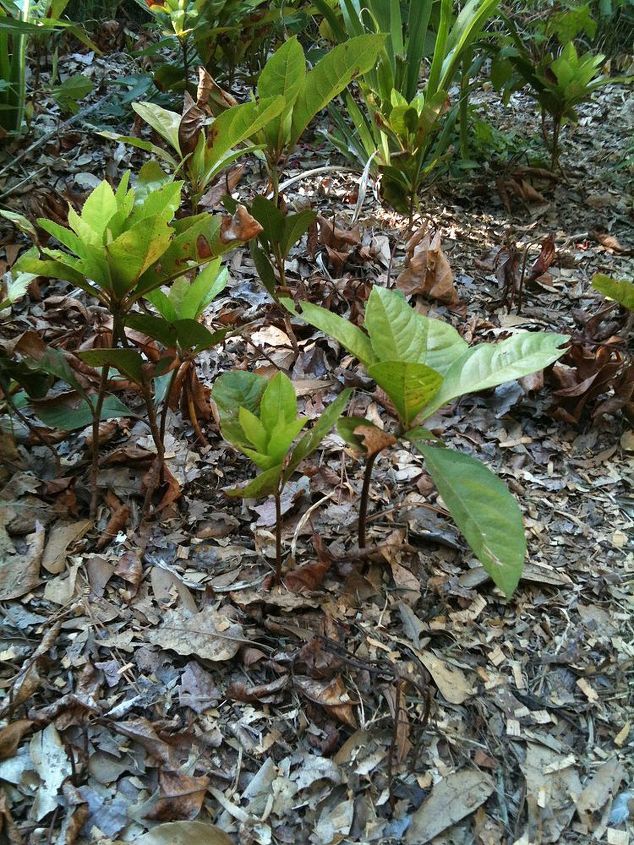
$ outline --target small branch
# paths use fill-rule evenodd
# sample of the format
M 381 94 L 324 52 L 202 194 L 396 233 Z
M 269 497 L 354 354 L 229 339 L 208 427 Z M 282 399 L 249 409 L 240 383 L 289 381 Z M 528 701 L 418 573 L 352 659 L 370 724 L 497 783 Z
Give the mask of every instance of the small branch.
M 366 543 L 366 531 L 367 513 L 369 501 L 369 492 L 373 467 L 379 452 L 376 452 L 367 459 L 364 472 L 364 476 L 359 509 L 358 532 L 358 541 L 359 549 L 365 549 Z

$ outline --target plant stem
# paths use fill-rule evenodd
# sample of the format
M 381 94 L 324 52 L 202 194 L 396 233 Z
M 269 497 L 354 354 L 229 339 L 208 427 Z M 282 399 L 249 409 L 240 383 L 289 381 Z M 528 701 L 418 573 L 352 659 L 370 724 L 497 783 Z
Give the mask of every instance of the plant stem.
M 177 376 L 181 368 L 182 364 L 181 364 L 173 369 L 166 392 L 161 412 L 159 437 L 162 443 L 164 443 L 166 428 L 166 422 L 170 404 L 171 396 Z
M 279 487 L 274 494 L 276 522 L 275 533 L 276 551 L 275 574 L 275 584 L 281 583 L 282 559 L 282 520 L 281 501 L 282 487 Z
M 363 484 L 361 493 L 359 509 L 358 532 L 358 544 L 360 549 L 366 548 L 366 529 L 367 515 L 369 500 L 369 492 L 373 467 L 376 459 L 381 452 L 376 452 L 367 459 L 364 472 Z
M 148 417 L 148 422 L 157 453 L 156 464 L 157 470 L 152 472 L 148 485 L 143 510 L 144 514 L 148 514 L 151 503 L 152 495 L 156 489 L 163 481 L 165 461 L 164 452 L 164 445 L 158 423 L 155 404 L 150 385 L 146 378 L 141 386 L 144 401 Z
M 90 481 L 91 487 L 90 516 L 93 520 L 96 516 L 98 500 L 98 493 L 99 453 L 100 437 L 99 430 L 101 414 L 104 402 L 110 367 L 106 364 L 102 369 L 99 387 L 96 401 L 93 409 L 92 424 L 92 455 Z
M 185 92 L 187 92 L 187 89 L 189 77 L 189 65 L 187 47 L 187 41 L 186 37 L 179 38 L 182 53 L 184 74 Z
M 555 168 L 557 168 L 559 164 L 559 140 L 562 118 L 558 115 L 553 117 L 552 148 L 551 169 L 554 173 Z

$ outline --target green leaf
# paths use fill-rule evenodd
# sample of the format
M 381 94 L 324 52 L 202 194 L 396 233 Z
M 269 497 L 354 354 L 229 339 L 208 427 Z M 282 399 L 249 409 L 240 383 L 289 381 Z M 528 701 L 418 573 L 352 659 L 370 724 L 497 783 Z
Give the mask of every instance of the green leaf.
M 304 209 L 298 213 L 287 215 L 284 220 L 284 232 L 280 244 L 281 250 L 284 257 L 287 257 L 293 245 L 298 242 L 301 238 L 308 230 L 317 217 L 317 213 L 311 209 Z
M 401 292 L 373 286 L 366 307 L 364 325 L 369 334 L 376 359 L 381 361 L 423 362 L 425 358 L 428 326 L 409 305 Z
M 427 324 L 427 347 L 424 357 L 424 363 L 444 376 L 454 362 L 468 350 L 468 344 L 450 324 L 437 319 L 427 318 L 422 315 L 417 316 Z
M 242 405 L 238 412 L 238 418 L 244 434 L 249 442 L 262 454 L 266 456 L 269 434 L 262 422 L 254 413 Z
M 293 109 L 289 143 L 289 147 L 294 146 L 312 118 L 320 111 L 335 97 L 344 90 L 353 79 L 373 68 L 385 41 L 385 36 L 381 34 L 361 35 L 335 47 L 317 63 L 313 70 L 306 75 L 304 84 L 295 102 Z
M 422 419 L 429 417 L 439 408 L 453 399 L 468 393 L 480 391 L 528 375 L 549 365 L 562 356 L 565 350 L 560 347 L 569 340 L 566 336 L 552 333 L 536 332 L 524 332 L 495 344 L 480 344 L 471 348 L 453 363 L 447 372 L 441 388 L 430 403 L 423 410 Z
M 178 304 L 175 308 L 177 319 L 197 319 L 214 299 L 225 289 L 229 278 L 227 270 L 221 267 L 221 260 L 219 256 L 203 268 L 191 283 L 181 288 L 182 295 Z
M 20 355 L 28 366 L 49 374 L 73 387 L 81 396 L 86 394 L 75 372 L 70 365 L 68 359 L 62 350 L 52 348 L 46 344 L 38 333 L 34 331 L 26 331 L 17 341 L 14 346 L 14 352 Z
M 89 293 L 94 294 L 97 290 L 94 285 L 87 281 L 83 275 L 72 267 L 58 260 L 44 260 L 36 258 L 31 254 L 28 253 L 20 257 L 13 268 L 23 272 L 28 272 L 35 276 L 41 276 L 47 278 L 53 278 L 69 282 L 76 285 Z
M 277 428 L 283 426 L 296 419 L 297 414 L 297 403 L 295 391 L 291 381 L 283 372 L 278 372 L 270 380 L 260 400 L 259 417 L 270 436 Z
M 266 470 L 258 475 L 250 482 L 243 487 L 226 490 L 226 495 L 233 497 L 252 498 L 258 498 L 275 493 L 279 485 L 282 472 L 282 464 Z
M 345 319 L 321 307 L 308 302 L 302 302 L 302 311 L 298 314 L 291 299 L 284 298 L 279 301 L 293 314 L 300 317 L 306 322 L 338 341 L 348 352 L 356 357 L 366 368 L 377 359 L 368 336 L 359 328 Z
M 308 432 L 302 437 L 293 451 L 290 461 L 284 470 L 284 481 L 288 480 L 299 464 L 319 447 L 324 438 L 335 424 L 343 412 L 352 392 L 352 389 L 344 389 L 321 415 Z
M 108 366 L 112 367 L 137 384 L 143 384 L 147 379 L 144 368 L 146 363 L 141 354 L 133 349 L 102 348 L 83 351 L 78 353 L 79 357 L 91 366 L 98 367 Z
M 117 238 L 105 247 L 111 267 L 113 288 L 118 295 L 122 296 L 134 288 L 140 277 L 162 257 L 168 248 L 174 231 L 159 215 L 139 222 L 125 231 Z
M 85 428 L 92 423 L 93 416 L 87 401 L 75 392 L 63 394 L 40 401 L 31 401 L 30 406 L 32 411 L 44 424 L 53 429 L 59 429 L 69 431 Z M 101 421 L 126 417 L 133 417 L 138 416 L 115 396 L 107 395 L 103 403 L 100 416 Z M 93 409 L 95 408 L 96 396 L 89 397 Z
M 178 134 L 181 118 L 180 114 L 168 110 L 151 102 L 140 102 L 138 103 L 132 103 L 132 107 L 136 113 L 168 143 L 181 156 Z
M 263 133 L 268 147 L 277 154 L 281 153 L 288 139 L 292 109 L 304 85 L 306 74 L 306 66 L 304 52 L 295 35 L 277 49 L 266 63 L 259 76 L 257 89 L 259 98 L 278 96 L 284 97 L 284 112 L 271 120 Z
M 441 375 L 434 370 L 424 364 L 406 361 L 381 361 L 368 367 L 368 373 L 387 394 L 393 403 L 404 426 L 409 427 L 422 407 L 430 401 L 437 392 L 443 380 Z
M 249 246 L 251 255 L 259 278 L 267 292 L 275 299 L 276 296 L 277 279 L 271 262 L 267 254 L 258 244 L 256 240 L 252 240 Z
M 257 413 L 262 395 L 269 381 L 265 378 L 247 371 L 231 371 L 221 375 L 215 380 L 212 390 L 212 398 L 218 410 L 223 437 L 229 442 L 239 447 L 245 445 L 243 432 L 239 419 L 239 407 L 245 407 L 253 413 Z
M 516 501 L 501 480 L 480 462 L 469 456 L 449 449 L 425 445 L 421 441 L 416 446 L 424 456 L 426 466 L 451 515 L 473 551 L 495 583 L 507 597 L 512 595 L 520 579 L 526 550 L 526 542 L 521 513 Z
M 634 282 L 627 280 L 617 280 L 604 274 L 596 273 L 592 280 L 592 286 L 605 296 L 617 302 L 630 311 L 634 311 Z
M 372 427 L 377 429 L 377 431 L 381 431 L 373 422 L 366 418 L 354 416 L 341 416 L 337 421 L 336 426 L 337 432 L 347 444 L 360 453 L 365 453 L 366 450 L 362 436 L 355 433 L 355 429 L 360 426 Z
M 118 210 L 118 205 L 113 191 L 108 182 L 104 180 L 90 193 L 81 211 L 81 215 L 77 215 L 73 209 L 69 206 L 68 218 L 69 224 L 78 236 L 94 246 L 102 246 L 104 238 L 104 234 L 109 223 Z

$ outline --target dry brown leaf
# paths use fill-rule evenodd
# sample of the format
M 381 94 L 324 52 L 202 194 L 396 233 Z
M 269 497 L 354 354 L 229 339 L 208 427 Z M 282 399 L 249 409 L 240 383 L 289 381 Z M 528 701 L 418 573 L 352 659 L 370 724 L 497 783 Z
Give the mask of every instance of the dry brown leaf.
M 58 523 L 51 529 L 42 558 L 42 566 L 52 574 L 58 574 L 64 570 L 67 557 L 67 551 L 68 547 L 86 534 L 93 524 L 92 520 L 83 520 L 72 523 Z
M 34 723 L 28 719 L 21 719 L 9 724 L 0 730 L 0 761 L 14 756 L 23 736 L 29 731 Z
M 179 771 L 172 771 L 160 770 L 159 775 L 159 798 L 156 804 L 144 817 L 160 821 L 193 820 L 199 815 L 209 782 L 208 776 L 193 777 Z
M 295 675 L 292 682 L 306 698 L 322 707 L 345 724 L 353 728 L 357 727 L 353 706 L 357 704 L 349 695 L 341 678 L 337 677 L 329 682 L 319 681 L 306 677 Z
M 576 807 L 579 817 L 589 831 L 595 830 L 598 820 L 597 816 L 607 803 L 609 799 L 617 794 L 619 785 L 625 776 L 625 771 L 618 759 L 615 757 L 603 763 L 584 787 L 582 792 L 576 798 Z
M 430 795 L 414 813 L 404 841 L 410 845 L 424 845 L 441 833 L 475 811 L 493 792 L 495 787 L 494 782 L 489 776 L 475 769 L 462 769 L 447 776 L 434 786 Z
M 406 707 L 405 683 L 398 681 L 394 687 L 390 686 L 383 689 L 383 693 L 388 703 L 391 715 L 395 723 L 394 739 L 396 754 L 396 761 L 401 764 L 407 757 L 413 746 L 409 738 L 410 728 L 410 722 Z
M 215 661 L 225 661 L 235 656 L 244 641 L 242 626 L 211 608 L 207 607 L 196 614 L 191 614 L 185 609 L 168 610 L 164 615 L 160 626 L 147 632 L 148 641 L 163 648 L 172 650 L 182 655 L 194 654 L 199 658 Z
M 233 216 L 224 216 L 221 223 L 220 238 L 221 242 L 225 244 L 231 243 L 235 241 L 247 241 L 259 235 L 262 231 L 262 227 L 255 218 L 250 215 L 245 206 L 239 204 Z
M 432 238 L 426 231 L 417 241 L 416 234 L 409 242 L 407 246 L 408 252 L 404 270 L 400 273 L 396 281 L 396 286 L 408 296 L 415 294 L 421 294 L 449 305 L 455 305 L 460 301 L 453 283 L 453 274 L 448 261 L 441 247 L 441 233 L 439 229 Z
M 288 572 L 283 578 L 284 584 L 288 589 L 294 592 L 308 591 L 310 592 L 318 589 L 321 585 L 325 577 L 332 565 L 332 558 L 321 557 L 321 559 L 295 568 Z
M 282 691 L 288 686 L 289 678 L 286 674 L 266 684 L 258 685 L 248 685 L 243 682 L 238 681 L 230 684 L 227 690 L 227 696 L 238 701 L 256 703 L 254 702 L 268 703 L 278 703 L 283 700 Z
M 234 841 L 216 826 L 194 821 L 195 822 L 173 822 L 160 825 L 135 840 L 135 845 L 237 845 Z
M 140 745 L 153 757 L 160 761 L 169 769 L 175 769 L 174 749 L 166 742 L 159 737 L 150 721 L 144 718 L 139 718 L 126 721 L 112 722 L 113 728 L 119 733 L 131 739 Z
M 393 435 L 378 428 L 377 426 L 362 424 L 354 428 L 354 434 L 362 438 L 364 444 L 366 457 L 371 457 L 379 453 L 390 446 L 395 444 L 397 440 Z
M 0 602 L 18 598 L 34 589 L 40 582 L 39 574 L 46 533 L 44 527 L 36 521 L 35 531 L 26 537 L 27 549 L 26 554 L 18 554 L 5 529 L 4 518 L 7 516 L 6 512 L 0 520 L 0 555 L 2 559 L 2 565 L 0 569 Z
M 444 699 L 453 704 L 460 704 L 473 695 L 475 691 L 465 675 L 458 667 L 451 666 L 430 652 L 424 651 L 416 651 L 417 656 L 422 663 L 429 672 Z
M 200 200 L 199 207 L 211 209 L 219 206 L 223 197 L 228 194 L 231 195 L 241 180 L 245 170 L 245 165 L 238 164 L 224 174 L 217 180 L 213 184 Z

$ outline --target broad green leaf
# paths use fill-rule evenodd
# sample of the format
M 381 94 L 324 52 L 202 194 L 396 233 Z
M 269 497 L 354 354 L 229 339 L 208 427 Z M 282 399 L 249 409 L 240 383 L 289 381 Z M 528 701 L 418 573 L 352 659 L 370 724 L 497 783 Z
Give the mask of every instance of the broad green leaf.
M 250 102 L 238 105 L 226 110 L 218 116 L 207 130 L 205 146 L 205 166 L 208 171 L 231 149 L 254 135 L 260 129 L 270 124 L 282 110 L 285 104 L 284 97 L 270 97 L 257 102 Z
M 212 332 L 196 320 L 186 319 L 181 320 L 175 320 L 173 324 L 176 330 L 178 342 L 181 349 L 189 349 L 191 353 L 196 354 L 204 349 L 209 349 L 216 345 L 220 344 L 226 337 L 238 331 L 229 327 L 216 330 Z
M 184 183 L 180 181 L 169 181 L 149 193 L 139 203 L 138 198 L 126 225 L 132 227 L 139 222 L 151 218 L 157 217 L 166 223 L 170 222 L 180 207 L 181 199 L 181 191 Z
M 376 359 L 380 361 L 426 362 L 425 354 L 427 345 L 427 324 L 409 305 L 401 292 L 374 286 L 370 294 L 365 311 L 364 325 L 369 334 Z
M 617 302 L 630 311 L 634 311 L 634 282 L 627 280 L 617 280 L 604 274 L 596 273 L 592 280 L 592 286 L 605 296 Z
M 13 267 L 21 272 L 26 272 L 38 276 L 57 279 L 69 282 L 76 285 L 89 293 L 94 294 L 98 293 L 97 288 L 86 280 L 85 276 L 70 266 L 60 261 L 54 260 L 39 259 L 26 254 L 19 259 Z
M 409 427 L 422 407 L 430 401 L 442 383 L 442 376 L 434 370 L 424 364 L 405 361 L 381 361 L 368 367 L 368 373 L 387 394 L 393 403 L 404 426 Z
M 468 393 L 480 391 L 525 376 L 542 369 L 560 358 L 565 350 L 560 347 L 568 341 L 567 336 L 552 333 L 536 332 L 525 332 L 495 344 L 481 344 L 471 348 L 450 367 L 439 391 L 423 410 L 422 419 L 427 418 L 445 404 L 455 398 Z
M 239 407 L 245 407 L 253 413 L 257 413 L 262 395 L 268 383 L 267 379 L 254 373 L 238 370 L 221 374 L 215 381 L 212 390 L 211 396 L 217 407 L 223 436 L 229 442 L 237 446 L 245 443 L 242 428 L 239 421 Z
M 381 34 L 361 35 L 335 47 L 317 63 L 313 70 L 306 75 L 305 82 L 293 107 L 290 137 L 288 146 L 293 147 L 313 117 L 320 111 L 335 97 L 344 90 L 353 79 L 373 68 L 385 40 L 385 36 Z
M 132 107 L 136 113 L 168 143 L 181 156 L 180 147 L 178 137 L 178 132 L 181 120 L 181 115 L 149 102 L 140 102 L 136 103 L 132 103 Z
M 176 158 L 169 154 L 167 151 L 153 143 L 144 139 L 131 136 L 127 136 L 112 132 L 106 131 L 96 133 L 108 139 L 131 145 L 150 153 L 163 161 L 167 164 L 175 171 L 178 167 L 179 163 Z
M 348 320 L 321 307 L 308 302 L 302 302 L 302 311 L 298 314 L 291 299 L 284 298 L 279 301 L 291 312 L 319 330 L 325 333 L 339 342 L 348 352 L 356 357 L 366 368 L 378 359 L 374 352 L 369 338 L 363 331 Z
M 149 314 L 134 313 L 126 315 L 125 325 L 150 337 L 157 340 L 167 347 L 172 347 L 176 345 L 177 341 L 177 333 L 173 323 L 163 317 Z
M 279 486 L 282 470 L 282 465 L 280 464 L 264 471 L 258 475 L 250 482 L 243 487 L 226 490 L 226 495 L 234 497 L 253 498 L 258 498 L 275 493 Z
M 271 296 L 275 299 L 276 293 L 277 279 L 271 262 L 266 252 L 260 247 L 255 239 L 250 242 L 249 248 L 258 276 L 264 287 Z
M 85 258 L 90 252 L 90 246 L 84 242 L 84 240 L 71 230 L 51 220 L 44 218 L 38 218 L 38 225 L 52 236 L 63 245 L 73 252 L 78 256 Z
M 277 372 L 270 380 L 261 398 L 259 409 L 259 416 L 267 432 L 271 435 L 277 427 L 282 427 L 296 418 L 297 414 L 297 403 L 295 391 L 291 380 L 281 372 Z
M 105 247 L 112 270 L 112 284 L 116 293 L 121 297 L 133 288 L 144 273 L 158 261 L 168 249 L 174 230 L 159 216 L 143 220 L 124 232 L 117 238 Z
M 102 367 L 107 366 L 112 367 L 137 384 L 142 384 L 146 381 L 145 366 L 146 362 L 140 353 L 132 349 L 104 348 L 83 351 L 78 353 L 79 357 L 87 363 L 95 367 Z
M 7 275 L 8 279 L 4 284 L 0 279 L 0 311 L 6 309 L 24 297 L 30 284 L 35 277 L 32 273 L 9 271 Z M 37 255 L 37 250 L 33 249 L 33 255 Z
M 304 86 L 306 75 L 306 66 L 304 52 L 296 37 L 292 37 L 276 50 L 266 63 L 259 77 L 257 89 L 259 98 L 278 96 L 284 97 L 283 113 L 271 120 L 263 133 L 269 148 L 279 153 L 284 147 L 289 137 L 292 109 Z
M 39 401 L 32 401 L 30 405 L 32 411 L 44 424 L 51 428 L 69 431 L 85 428 L 92 423 L 93 414 L 87 400 L 76 392 L 70 392 Z M 107 395 L 103 403 L 100 416 L 101 421 L 125 417 L 133 417 L 138 416 L 115 396 Z M 90 402 L 94 412 L 96 396 L 90 396 Z
M 118 209 L 117 202 L 113 191 L 108 182 L 104 180 L 90 193 L 79 215 L 78 216 L 70 206 L 68 216 L 69 224 L 79 237 L 83 238 L 93 245 L 99 245 L 103 243 L 104 234 L 111 219 L 116 213 Z
M 285 225 L 285 219 L 284 215 L 274 202 L 258 194 L 254 199 L 250 209 L 251 215 L 262 225 L 263 230 L 259 237 L 260 240 L 264 240 L 269 244 L 281 243 L 284 237 Z
M 322 414 L 312 427 L 301 439 L 293 451 L 290 461 L 284 470 L 284 481 L 288 480 L 302 461 L 317 449 L 343 412 L 352 392 L 351 389 L 344 389 Z
M 287 215 L 284 221 L 284 232 L 280 244 L 283 256 L 287 256 L 292 247 L 308 230 L 317 217 L 317 212 L 311 209 L 305 209 L 295 214 Z
M 424 456 L 426 466 L 451 515 L 473 551 L 495 583 L 508 597 L 512 594 L 519 581 L 526 552 L 526 542 L 521 513 L 516 501 L 502 481 L 480 462 L 469 456 L 449 449 L 427 445 L 419 441 L 416 446 Z
M 238 412 L 238 418 L 244 434 L 247 439 L 253 446 L 257 450 L 264 455 L 266 455 L 269 435 L 261 420 L 252 412 L 242 405 Z
M 337 432 L 347 444 L 358 452 L 363 453 L 366 451 L 362 437 L 354 432 L 360 426 L 376 428 L 378 431 L 382 431 L 373 422 L 366 418 L 355 416 L 341 416 L 337 421 L 336 426 Z
M 434 318 L 427 318 L 422 315 L 418 315 L 421 320 L 425 321 L 427 328 L 427 347 L 424 357 L 424 363 L 444 376 L 454 362 L 468 350 L 468 344 L 450 324 Z
M 201 270 L 191 283 L 180 289 L 180 300 L 176 308 L 177 319 L 195 319 L 199 317 L 210 303 L 225 289 L 229 278 L 227 270 L 221 267 L 221 258 L 216 258 Z
M 0 209 L 0 216 L 8 220 L 16 226 L 21 231 L 35 242 L 37 242 L 38 238 L 36 230 L 32 223 L 23 215 L 6 209 Z

